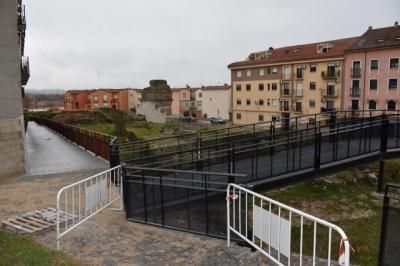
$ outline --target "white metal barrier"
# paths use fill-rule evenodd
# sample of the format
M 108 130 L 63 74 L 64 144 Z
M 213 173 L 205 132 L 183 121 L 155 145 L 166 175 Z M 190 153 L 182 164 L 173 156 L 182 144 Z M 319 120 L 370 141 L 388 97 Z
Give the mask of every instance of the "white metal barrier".
M 89 219 L 102 210 L 118 200 L 120 200 L 120 210 L 123 210 L 123 189 L 122 170 L 120 165 L 64 187 L 59 190 L 57 196 L 57 224 L 56 231 L 57 249 L 60 249 L 60 239 L 72 230 Z
M 322 261 L 331 266 L 333 250 L 331 245 L 337 242 L 339 257 L 339 265 L 350 266 L 350 245 L 346 235 L 340 227 L 316 217 L 261 195 L 235 184 L 229 184 L 227 188 L 227 241 L 229 247 L 232 232 L 252 246 L 278 265 L 291 265 L 291 263 L 302 266 L 304 264 L 321 265 Z

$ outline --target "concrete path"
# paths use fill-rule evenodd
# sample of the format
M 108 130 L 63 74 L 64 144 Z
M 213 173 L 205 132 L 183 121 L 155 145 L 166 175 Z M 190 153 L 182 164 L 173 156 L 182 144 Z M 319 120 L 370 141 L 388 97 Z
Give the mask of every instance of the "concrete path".
M 47 128 L 34 122 L 29 122 L 26 137 L 26 145 L 28 160 L 28 164 L 27 175 L 31 176 L 36 175 L 44 175 L 69 172 L 85 171 L 92 169 L 105 169 L 108 167 L 108 163 L 73 144 Z

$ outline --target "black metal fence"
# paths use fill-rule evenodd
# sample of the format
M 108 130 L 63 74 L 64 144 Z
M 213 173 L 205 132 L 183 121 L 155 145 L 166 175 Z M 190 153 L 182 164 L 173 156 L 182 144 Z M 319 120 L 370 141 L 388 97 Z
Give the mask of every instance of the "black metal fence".
M 384 202 L 383 209 L 382 219 L 381 236 L 379 258 L 379 266 L 399 265 L 400 259 L 399 246 L 400 248 L 400 202 L 399 204 L 400 196 L 400 185 L 396 184 L 387 184 L 385 190 Z
M 246 175 L 240 174 L 219 173 L 196 171 L 189 171 L 169 169 L 160 169 L 137 167 L 124 167 L 124 201 L 126 213 L 128 219 L 134 221 L 157 225 L 170 228 L 218 237 L 226 237 L 226 188 L 229 182 L 242 183 L 246 181 Z

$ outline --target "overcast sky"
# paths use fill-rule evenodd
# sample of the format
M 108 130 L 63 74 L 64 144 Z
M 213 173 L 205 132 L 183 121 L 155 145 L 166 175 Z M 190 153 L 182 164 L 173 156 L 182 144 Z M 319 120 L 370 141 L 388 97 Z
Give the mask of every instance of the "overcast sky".
M 113 88 L 126 87 L 142 88 L 147 86 L 150 79 L 166 79 L 172 88 L 187 84 L 193 86 L 229 83 L 229 73 L 227 66 L 230 62 L 243 60 L 250 52 L 266 49 L 271 46 L 275 47 L 349 37 L 362 34 L 371 25 L 375 28 L 393 25 L 394 21 L 400 20 L 400 0 L 371 1 L 367 0 L 315 0 L 309 1 L 283 0 L 88 0 L 24 0 L 26 5 L 27 21 L 26 55 L 30 57 L 31 75 L 27 89 L 75 89 L 105 87 Z

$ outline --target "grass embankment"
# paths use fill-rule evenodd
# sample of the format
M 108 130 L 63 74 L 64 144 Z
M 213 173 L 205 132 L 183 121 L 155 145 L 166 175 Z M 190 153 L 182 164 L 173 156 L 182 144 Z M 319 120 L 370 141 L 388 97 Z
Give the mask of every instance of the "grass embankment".
M 305 182 L 290 186 L 286 188 L 270 192 L 265 193 L 265 195 L 288 205 L 299 209 L 331 222 L 341 227 L 346 233 L 355 252 L 351 252 L 351 263 L 358 265 L 377 265 L 380 236 L 382 208 L 383 201 L 382 197 L 376 195 L 376 181 L 367 176 L 373 172 L 377 173 L 377 169 L 373 166 L 371 168 L 362 170 L 356 169 L 339 173 L 337 175 L 312 181 Z M 400 183 L 400 160 L 395 161 L 388 161 L 386 167 L 386 181 Z M 321 225 L 317 231 L 317 255 L 327 258 L 326 254 L 328 239 L 328 230 L 322 230 Z M 304 226 L 304 239 L 312 240 L 303 242 L 303 253 L 311 256 L 313 248 L 313 223 L 306 223 Z M 299 252 L 300 226 L 295 226 L 292 230 L 292 248 L 295 252 Z M 332 259 L 337 260 L 338 248 L 338 246 L 332 246 Z M 340 240 L 338 235 L 333 237 L 334 243 L 338 243 Z
M 138 139 L 145 139 L 150 137 L 161 136 L 162 136 L 162 131 L 164 124 L 159 123 L 155 123 L 149 122 L 147 127 L 141 126 L 143 125 L 137 126 L 133 123 L 127 123 L 126 126 L 127 131 L 133 132 Z M 82 124 L 76 125 L 76 126 L 94 131 L 111 135 L 120 137 L 115 128 L 114 124 L 110 123 L 104 123 L 100 124 Z
M 40 266 L 45 265 L 80 265 L 80 264 L 61 252 L 55 251 L 36 242 L 32 236 L 27 236 L 17 235 L 0 229 L 0 265 L 36 265 Z

